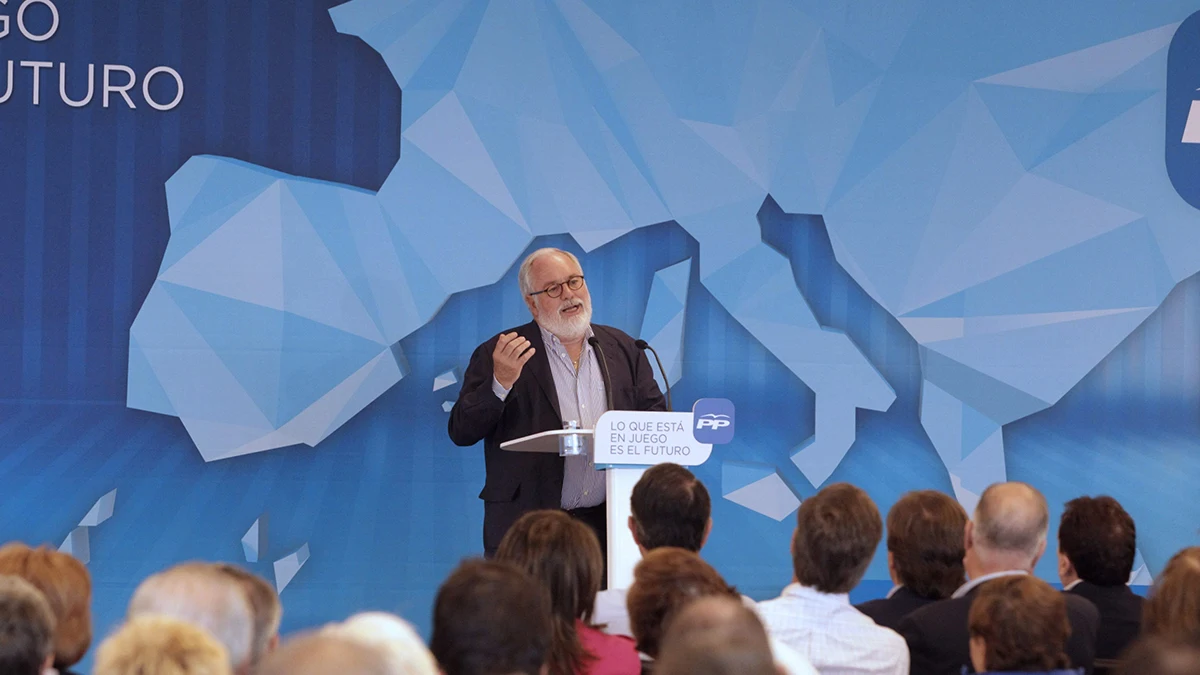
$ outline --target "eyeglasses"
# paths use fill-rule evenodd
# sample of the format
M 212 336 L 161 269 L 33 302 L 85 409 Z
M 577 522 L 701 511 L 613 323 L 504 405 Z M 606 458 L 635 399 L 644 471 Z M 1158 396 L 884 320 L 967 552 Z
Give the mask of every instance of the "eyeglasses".
M 573 291 L 579 290 L 584 285 L 584 277 L 581 275 L 575 275 L 568 278 L 566 281 L 549 285 L 544 290 L 533 292 L 528 294 L 530 297 L 545 294 L 550 298 L 556 298 L 560 297 L 564 286 Z

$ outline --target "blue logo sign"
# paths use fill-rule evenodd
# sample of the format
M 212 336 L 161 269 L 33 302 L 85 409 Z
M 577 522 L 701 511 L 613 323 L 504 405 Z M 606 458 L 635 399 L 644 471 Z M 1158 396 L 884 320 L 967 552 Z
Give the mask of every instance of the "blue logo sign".
M 1189 16 L 1178 28 L 1169 47 L 1167 68 L 1166 147 L 1165 156 L 1168 175 L 1175 189 L 1183 199 L 1196 208 L 1200 208 L 1200 11 Z
M 723 444 L 728 443 L 733 439 L 735 424 L 735 409 L 732 401 L 722 398 L 706 398 L 697 400 L 693 407 L 693 436 L 698 442 L 710 444 Z

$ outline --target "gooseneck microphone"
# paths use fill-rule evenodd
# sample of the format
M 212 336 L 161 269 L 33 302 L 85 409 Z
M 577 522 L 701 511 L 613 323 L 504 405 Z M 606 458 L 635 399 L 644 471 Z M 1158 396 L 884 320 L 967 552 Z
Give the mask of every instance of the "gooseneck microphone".
M 604 353 L 600 345 L 599 339 L 593 335 L 588 338 L 588 343 L 596 351 L 603 375 L 606 393 L 608 410 L 614 410 L 614 404 L 610 373 Z
M 635 340 L 635 346 L 641 350 L 645 350 L 649 349 L 654 356 L 660 371 L 663 377 L 663 381 L 666 387 L 666 405 L 667 411 L 672 411 L 671 392 L 668 376 L 656 351 L 648 342 L 642 339 Z

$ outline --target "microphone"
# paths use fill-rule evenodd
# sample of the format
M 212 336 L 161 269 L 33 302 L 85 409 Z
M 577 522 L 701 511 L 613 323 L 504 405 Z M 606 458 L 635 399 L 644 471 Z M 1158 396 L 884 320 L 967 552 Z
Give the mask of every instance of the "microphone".
M 606 392 L 608 410 L 614 410 L 614 404 L 610 373 L 604 353 L 601 347 L 599 339 L 593 335 L 588 338 L 588 343 L 596 351 L 603 375 Z
M 649 349 L 654 356 L 660 371 L 663 377 L 663 381 L 666 387 L 666 403 L 667 411 L 672 411 L 671 396 L 671 391 L 668 376 L 656 351 L 648 342 L 642 339 L 635 340 L 635 346 L 642 350 Z

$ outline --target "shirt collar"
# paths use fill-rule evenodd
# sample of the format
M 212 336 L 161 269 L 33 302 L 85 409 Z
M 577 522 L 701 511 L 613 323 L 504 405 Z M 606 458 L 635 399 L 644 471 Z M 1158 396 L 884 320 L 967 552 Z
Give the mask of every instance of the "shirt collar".
M 784 596 L 811 602 L 835 605 L 849 605 L 849 595 L 844 593 L 840 594 L 834 594 L 824 593 L 812 588 L 793 582 L 784 588 L 782 595 Z
M 539 329 L 544 344 L 550 347 L 566 350 L 559 338 L 545 328 L 539 323 L 536 322 Z M 588 339 L 594 336 L 594 331 L 589 323 L 585 333 L 583 347 L 586 352 L 590 347 Z
M 885 599 L 890 599 L 904 587 L 903 585 L 896 585 L 886 594 Z
M 987 574 L 971 580 L 961 586 L 952 594 L 951 598 L 960 598 L 966 595 L 979 585 L 987 581 L 997 578 L 1016 575 L 1027 575 L 1029 572 L 1022 570 L 1009 570 Z
M 1070 591 L 1084 581 L 1081 579 L 1076 579 L 1076 580 L 1064 586 L 1063 591 Z

